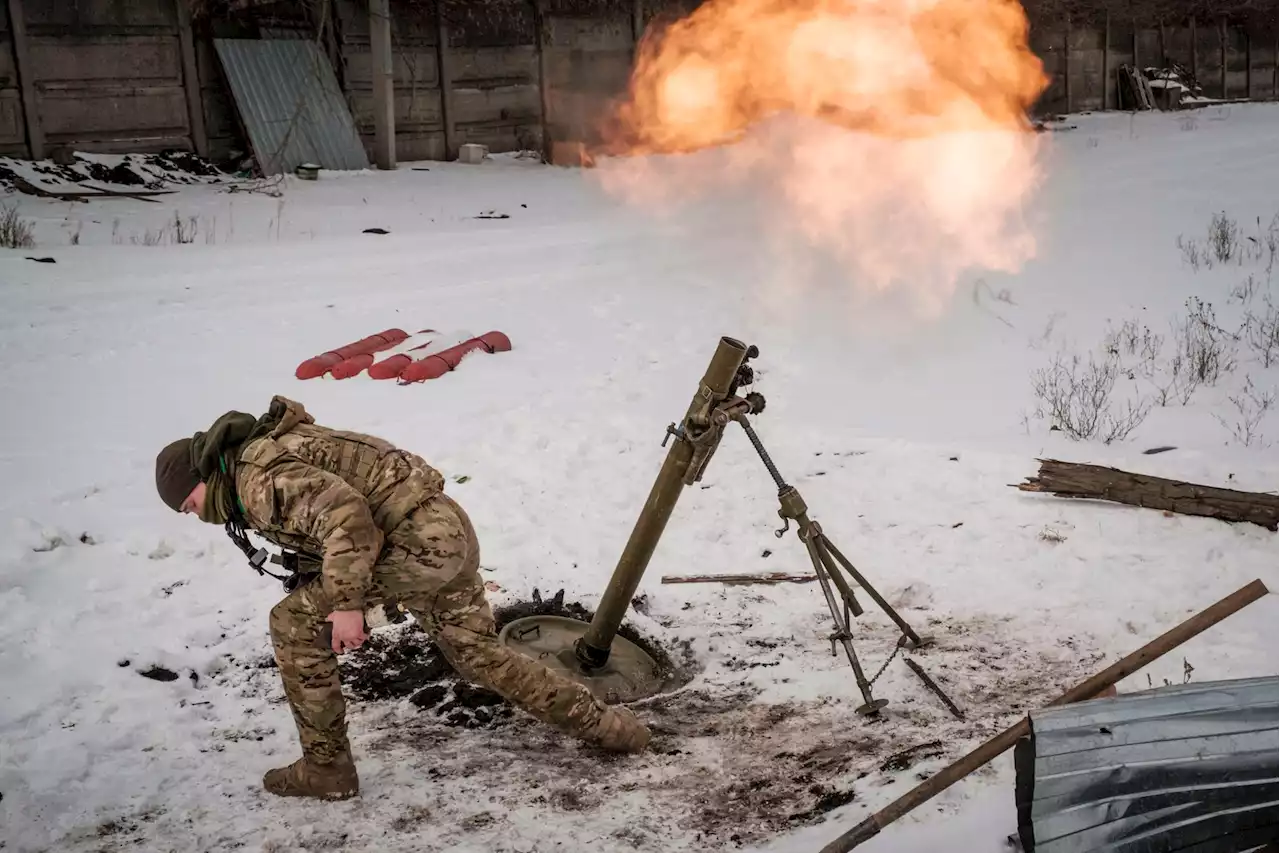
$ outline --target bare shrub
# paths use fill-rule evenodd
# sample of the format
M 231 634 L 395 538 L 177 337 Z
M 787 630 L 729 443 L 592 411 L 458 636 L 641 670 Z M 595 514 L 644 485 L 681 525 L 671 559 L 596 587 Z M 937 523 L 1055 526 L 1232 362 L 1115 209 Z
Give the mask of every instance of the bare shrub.
M 141 235 L 135 234 L 130 237 L 130 242 L 135 245 L 141 245 L 151 247 L 170 244 L 185 245 L 194 243 L 201 229 L 200 216 L 191 216 L 184 219 L 175 211 L 173 221 L 157 229 L 146 229 Z M 119 242 L 115 229 L 113 227 L 113 242 Z
M 1171 338 L 1154 332 L 1149 327 L 1132 318 L 1108 329 L 1101 346 L 1106 360 L 1082 366 L 1077 358 L 1074 374 L 1060 356 L 1052 369 L 1039 372 L 1036 383 L 1037 395 L 1067 399 L 1072 395 L 1050 392 L 1059 385 L 1072 385 L 1084 377 L 1083 387 L 1096 397 L 1110 390 L 1111 374 L 1149 383 L 1154 392 L 1151 399 L 1153 405 L 1189 404 L 1199 387 L 1216 385 L 1237 368 L 1242 340 L 1266 368 L 1277 362 L 1277 319 L 1273 297 L 1265 291 L 1263 311 L 1248 310 L 1236 332 L 1222 328 L 1212 304 L 1196 297 L 1186 300 L 1186 312 L 1171 321 Z M 1260 290 L 1252 277 L 1233 291 L 1233 298 L 1252 301 Z M 1081 422 L 1079 418 L 1067 418 L 1051 405 L 1046 411 L 1064 421 Z M 1141 414 L 1142 404 L 1131 406 L 1133 415 Z M 1089 417 L 1082 420 L 1088 432 Z M 1058 427 L 1070 431 L 1066 422 Z M 1090 401 L 1083 409 L 1095 408 Z M 1128 415 L 1117 418 L 1126 422 Z
M 1232 219 L 1226 216 L 1225 211 L 1213 215 L 1210 222 L 1208 233 L 1207 247 L 1215 259 L 1220 263 L 1226 263 L 1239 256 L 1241 249 L 1239 236 L 1240 232 L 1238 224 Z
M 1086 363 L 1078 355 L 1066 360 L 1059 354 L 1051 366 L 1039 369 L 1033 373 L 1033 389 L 1037 400 L 1036 417 L 1047 420 L 1074 440 L 1099 439 L 1107 444 L 1123 439 L 1141 424 L 1150 410 L 1150 402 L 1144 399 L 1115 404 L 1113 398 L 1116 383 L 1122 372 L 1118 355 L 1109 352 L 1099 361 L 1091 352 Z
M 189 244 L 194 243 L 196 235 L 199 230 L 199 221 L 198 216 L 189 217 L 184 221 L 175 210 L 172 231 L 173 242 L 179 244 Z
M 1278 245 L 1280 245 L 1280 214 L 1276 214 L 1271 220 L 1262 236 L 1262 246 L 1266 253 L 1267 261 L 1266 269 L 1268 276 L 1274 271 L 1277 258 Z
M 166 233 L 166 228 L 162 228 L 154 230 L 149 229 L 143 232 L 140 236 L 136 234 L 131 236 L 130 242 L 135 245 L 141 245 L 150 247 L 160 245 L 164 242 Z
M 1278 322 L 1277 307 L 1270 292 L 1265 292 L 1263 299 L 1262 313 L 1249 312 L 1246 316 L 1243 329 L 1243 337 L 1247 345 L 1256 355 L 1264 368 L 1269 368 L 1277 363 L 1277 347 L 1280 342 L 1280 322 Z
M 1153 378 L 1156 390 L 1156 401 L 1162 407 L 1166 407 L 1172 402 L 1176 402 L 1184 406 L 1188 404 L 1199 385 L 1187 368 L 1187 361 L 1180 352 L 1175 352 L 1173 356 L 1165 363 L 1157 376 Z
M 1180 234 L 1176 239 L 1176 244 L 1182 253 L 1183 261 L 1195 271 L 1199 271 L 1206 263 L 1202 253 L 1202 249 L 1198 241 L 1194 239 L 1185 238 Z
M 1277 252 L 1277 243 L 1280 238 L 1280 215 L 1274 216 L 1268 225 L 1264 227 L 1260 217 L 1255 218 L 1256 234 L 1244 236 L 1237 222 L 1223 212 L 1212 215 L 1204 241 L 1179 235 L 1175 241 L 1184 263 L 1197 272 L 1202 268 L 1211 269 L 1215 266 L 1234 262 L 1239 265 L 1249 262 L 1265 261 L 1268 276 L 1274 270 Z
M 1198 384 L 1215 385 L 1224 373 L 1228 373 L 1235 367 L 1235 346 L 1237 336 L 1222 329 L 1217 323 L 1213 306 L 1197 297 L 1191 297 L 1186 303 L 1189 313 L 1174 326 L 1174 338 L 1178 354 L 1182 356 L 1190 376 Z
M 1154 333 L 1145 325 L 1140 326 L 1135 320 L 1126 320 L 1119 329 L 1109 330 L 1104 340 L 1104 349 L 1107 353 L 1128 358 L 1128 366 L 1122 366 L 1120 370 L 1132 378 L 1138 373 L 1150 379 L 1156 372 L 1158 360 L 1164 345 L 1164 337 Z
M 1277 256 L 1277 243 L 1280 236 L 1280 216 L 1273 216 L 1272 220 L 1264 227 L 1259 216 L 1255 219 L 1256 229 L 1256 234 L 1245 237 L 1241 243 L 1241 252 L 1243 257 L 1249 261 L 1260 262 L 1265 260 L 1267 277 L 1274 270 Z
M 17 205 L 7 205 L 0 209 L 0 247 L 19 249 L 26 249 L 35 247 L 34 230 L 32 224 L 18 215 Z
M 1241 304 L 1246 305 L 1252 302 L 1257 289 L 1258 281 L 1251 273 L 1244 281 L 1234 287 L 1230 293 L 1230 299 L 1238 300 Z
M 1276 395 L 1274 391 L 1258 389 L 1250 378 L 1246 378 L 1245 387 L 1241 393 L 1229 396 L 1229 400 L 1238 414 L 1232 423 L 1216 413 L 1215 418 L 1230 432 L 1237 442 L 1245 446 L 1252 446 L 1261 442 L 1263 420 L 1276 404 Z

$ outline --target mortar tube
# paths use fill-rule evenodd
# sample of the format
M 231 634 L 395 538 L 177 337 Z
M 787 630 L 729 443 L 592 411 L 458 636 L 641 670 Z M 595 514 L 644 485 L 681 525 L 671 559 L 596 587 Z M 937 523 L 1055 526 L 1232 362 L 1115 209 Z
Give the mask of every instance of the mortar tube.
M 694 453 L 694 445 L 682 435 L 677 435 L 658 474 L 594 616 L 585 634 L 575 645 L 575 656 L 586 671 L 600 669 L 608 661 L 612 642 L 683 489 L 685 476 Z M 682 428 L 687 431 L 692 426 L 709 426 L 710 411 L 726 398 L 747 352 L 747 347 L 735 339 L 722 337 L 682 423 Z M 709 423 L 698 423 L 707 418 Z

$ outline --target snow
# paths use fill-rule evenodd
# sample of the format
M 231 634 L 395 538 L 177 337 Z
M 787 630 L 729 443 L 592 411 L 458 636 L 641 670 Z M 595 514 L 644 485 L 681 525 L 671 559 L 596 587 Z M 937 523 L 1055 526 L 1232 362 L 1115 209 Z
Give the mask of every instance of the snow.
M 1159 406 L 1122 442 L 1073 441 L 1035 417 L 1031 375 L 1059 353 L 1099 354 L 1105 334 L 1131 318 L 1165 336 L 1191 296 L 1212 302 L 1220 325 L 1234 330 L 1249 311 L 1274 317 L 1277 277 L 1255 258 L 1191 269 L 1175 240 L 1204 237 L 1212 215 L 1225 210 L 1248 237 L 1277 215 L 1277 106 L 1207 107 L 1193 124 L 1169 114 L 1071 116 L 1075 130 L 1043 135 L 1047 179 L 1028 214 L 1039 246 L 1019 273 L 972 272 L 931 317 L 859 290 L 828 263 L 796 268 L 753 228 L 766 196 L 704 200 L 668 217 L 653 217 L 604 193 L 592 174 L 499 155 L 480 165 L 405 164 L 394 174 L 324 172 L 316 183 L 286 178 L 264 194 L 239 181 L 185 185 L 156 203 L 120 200 L 79 203 L 11 196 L 35 226 L 36 249 L 0 249 L 0 510 L 8 530 L 0 539 L 0 821 L 7 850 L 647 850 L 813 851 L 1038 704 L 1257 577 L 1276 588 L 1276 534 L 1257 527 L 1018 492 L 1045 456 L 1245 489 L 1277 488 L 1276 410 L 1270 409 L 1247 448 L 1229 432 L 1245 382 L 1274 395 L 1277 374 L 1242 343 L 1236 367 L 1184 405 Z M 661 585 L 662 574 L 808 569 L 800 542 L 777 537 L 775 488 L 743 435 L 731 430 L 700 485 L 686 490 L 640 588 L 648 603 L 628 618 L 638 631 L 694 658 L 698 671 L 682 691 L 638 711 L 670 729 L 647 756 L 605 759 L 529 720 L 477 731 L 448 727 L 404 701 L 350 704 L 364 797 L 332 806 L 273 799 L 259 789 L 262 771 L 296 758 L 296 737 L 273 670 L 254 667 L 269 654 L 266 614 L 281 595 L 275 581 L 252 574 L 220 530 L 168 512 L 153 493 L 154 453 L 230 409 L 260 413 L 275 392 L 302 401 L 322 424 L 377 433 L 427 457 L 477 524 L 495 606 L 560 589 L 590 608 L 598 599 L 661 462 L 664 427 L 681 416 L 720 334 L 758 344 L 759 436 L 834 542 L 916 627 L 940 643 L 915 657 L 968 713 L 959 723 L 895 660 L 875 686 L 889 720 L 870 726 L 852 713 L 861 702 L 846 661 L 829 653 L 830 616 L 816 586 Z M 426 383 L 294 380 L 301 360 L 390 327 L 507 332 L 513 351 L 469 356 L 456 372 Z M 1015 825 L 1008 755 L 885 830 L 865 851 L 1000 850 Z M 1273 593 L 1120 684 L 1123 691 L 1184 679 L 1207 680 L 1277 673 L 1277 604 Z M 898 634 L 866 598 L 854 641 L 869 673 L 879 669 Z M 801 774 L 855 799 L 808 826 L 784 818 L 816 803 Z M 880 770 L 887 756 L 938 738 L 943 742 L 903 771 Z M 1140 373 L 1116 392 L 1136 400 L 1153 387 Z M 193 243 L 174 244 L 174 219 L 197 224 Z M 1229 295 L 1251 273 L 1258 283 L 1248 304 Z M 138 676 L 155 664 L 180 675 L 167 683 Z

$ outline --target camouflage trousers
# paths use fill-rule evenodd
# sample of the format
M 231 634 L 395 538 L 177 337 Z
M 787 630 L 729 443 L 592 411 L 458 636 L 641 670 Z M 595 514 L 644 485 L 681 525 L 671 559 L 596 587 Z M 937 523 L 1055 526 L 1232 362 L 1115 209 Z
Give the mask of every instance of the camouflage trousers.
M 563 731 L 586 738 L 596 729 L 607 707 L 581 685 L 500 644 L 479 571 L 479 544 L 467 514 L 451 499 L 442 494 L 417 507 L 406 520 L 387 536 L 366 597 L 366 606 L 397 601 L 419 622 L 462 678 L 496 693 L 535 717 Z M 317 763 L 327 763 L 348 749 L 345 700 L 341 688 L 337 655 L 329 648 L 318 648 L 317 640 L 332 609 L 320 582 L 312 582 L 290 593 L 271 610 L 270 631 L 276 660 L 305 756 Z

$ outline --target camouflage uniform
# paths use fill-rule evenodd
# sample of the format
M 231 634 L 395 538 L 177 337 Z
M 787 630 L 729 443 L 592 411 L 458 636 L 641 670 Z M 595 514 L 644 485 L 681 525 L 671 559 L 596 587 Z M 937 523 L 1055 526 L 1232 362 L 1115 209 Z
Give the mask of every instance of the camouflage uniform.
M 277 398 L 287 406 L 284 417 L 269 435 L 247 442 L 236 457 L 235 482 L 247 525 L 276 545 L 323 557 L 322 578 L 293 591 L 270 611 L 270 631 L 279 669 L 307 761 L 317 765 L 350 758 L 336 653 L 316 644 L 328 614 L 336 610 L 362 610 L 384 602 L 398 602 L 415 617 L 462 676 L 497 693 L 546 723 L 606 748 L 639 752 L 648 741 L 648 732 L 629 712 L 603 704 L 581 685 L 500 644 L 479 572 L 479 548 L 475 530 L 463 509 L 443 492 L 444 478 L 419 457 L 372 436 L 321 427 L 295 402 Z

